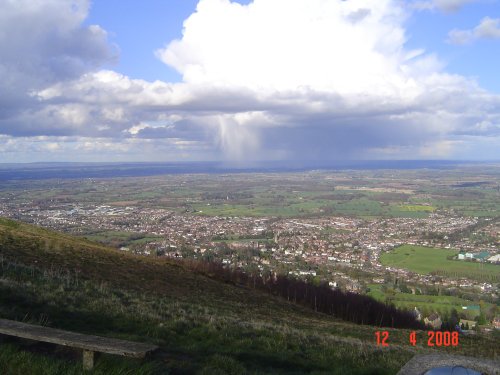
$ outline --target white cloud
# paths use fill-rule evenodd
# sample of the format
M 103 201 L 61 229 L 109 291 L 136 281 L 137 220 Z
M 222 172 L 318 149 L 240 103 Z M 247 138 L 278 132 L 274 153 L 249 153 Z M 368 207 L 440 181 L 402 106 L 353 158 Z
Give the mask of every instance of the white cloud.
M 458 141 L 445 140 L 441 141 L 427 143 L 421 146 L 419 152 L 420 156 L 426 157 L 430 157 L 449 158 L 452 154 L 455 148 L 460 147 L 462 142 Z
M 491 38 L 500 39 L 500 18 L 493 19 L 489 17 L 486 17 L 481 20 L 480 24 L 476 27 L 474 31 L 478 38 Z
M 123 139 L 88 137 L 61 137 L 53 136 L 47 137 L 43 136 L 31 137 L 12 137 L 0 135 L 0 162 L 60 161 L 80 161 L 84 160 L 96 162 L 129 161 L 139 161 L 200 160 L 206 155 L 210 155 L 210 151 L 203 145 L 196 142 L 189 142 L 178 140 L 165 140 L 137 139 L 133 138 Z
M 476 0 L 428 0 L 426 1 L 416 1 L 411 4 L 415 9 L 424 10 L 429 10 L 438 9 L 445 12 L 455 12 L 462 8 L 464 5 L 478 1 Z
M 176 158 L 177 154 L 189 158 L 268 159 L 279 158 L 302 159 L 363 158 L 393 156 L 441 157 L 461 149 L 461 136 L 471 145 L 475 136 L 494 137 L 495 126 L 484 126 L 478 131 L 477 124 L 499 124 L 500 98 L 480 89 L 474 81 L 457 75 L 446 74 L 444 66 L 437 56 L 424 51 L 407 49 L 404 25 L 407 15 L 401 2 L 394 0 L 256 0 L 246 6 L 226 0 L 201 0 L 195 13 L 186 20 L 182 37 L 157 51 L 158 58 L 182 73 L 183 83 L 153 82 L 130 78 L 112 71 L 91 69 L 88 64 L 94 57 L 81 57 L 84 69 L 30 86 L 29 105 L 0 119 L 0 133 L 23 139 L 24 148 L 34 137 L 47 136 L 46 142 L 57 143 L 52 154 L 63 155 L 72 146 L 82 158 L 114 155 L 125 160 Z M 77 17 L 68 12 L 70 30 L 81 30 L 81 21 L 86 15 L 86 9 Z M 98 32 L 98 46 L 105 45 L 105 32 L 95 26 L 84 33 Z
M 239 86 L 256 90 L 295 90 L 300 87 L 354 94 L 368 91 L 388 95 L 398 92 L 411 93 L 415 83 L 400 74 L 400 67 L 403 62 L 402 49 L 405 39 L 401 22 L 404 18 L 403 11 L 391 1 L 336 1 L 314 0 L 307 1 L 287 0 L 257 0 L 246 6 L 224 0 L 203 0 L 198 4 L 197 12 L 184 22 L 183 40 L 174 41 L 165 48 L 157 51 L 157 55 L 166 63 L 177 69 L 183 76 L 185 82 L 192 84 L 206 84 L 235 87 Z M 357 22 L 352 21 L 353 15 L 357 16 Z
M 404 22 L 407 16 L 399 3 L 391 1 L 255 0 L 246 7 L 226 0 L 201 0 L 194 14 L 185 22 L 183 36 L 157 52 L 162 61 L 178 70 L 189 87 L 195 85 L 236 89 L 252 92 L 261 105 L 250 109 L 265 110 L 265 102 L 270 108 L 266 115 L 274 125 L 263 129 L 262 120 L 254 121 L 239 132 L 240 125 L 232 125 L 235 135 L 228 131 L 228 120 L 226 116 L 219 130 L 225 140 L 222 144 L 240 145 L 242 139 L 249 139 L 250 148 L 256 148 L 256 141 L 268 149 L 283 147 L 282 151 L 297 156 L 304 145 L 320 157 L 355 156 L 371 143 L 386 147 L 420 141 L 429 154 L 429 144 L 443 145 L 452 143 L 439 139 L 457 127 L 467 127 L 461 120 L 468 108 L 475 107 L 473 117 L 489 116 L 483 100 L 485 95 L 472 80 L 443 72 L 444 66 L 436 56 L 420 50 L 410 51 L 405 48 Z M 431 5 L 445 11 L 453 11 L 471 0 L 436 0 Z M 254 137 L 242 136 L 250 129 L 254 129 Z M 436 156 L 442 155 L 444 147 L 436 147 Z M 489 97 L 493 101 L 499 102 L 497 97 Z
M 479 39 L 500 39 L 500 18 L 495 19 L 488 17 L 484 17 L 480 22 L 475 28 L 468 30 L 464 30 L 454 29 L 449 32 L 448 37 L 448 42 L 454 44 L 467 44 Z
M 33 112 L 45 110 L 33 99 L 32 93 L 57 83 L 68 82 L 79 77 L 83 73 L 97 68 L 104 62 L 116 59 L 116 50 L 108 44 L 106 32 L 97 25 L 82 26 L 89 9 L 89 0 L 62 1 L 58 0 L 17 0 L 15 1 L 0 1 L 0 82 L 0 133 L 14 133 L 17 127 L 20 133 L 30 132 L 38 127 L 33 116 Z M 84 121 L 84 111 L 76 104 L 60 111 L 60 121 L 75 123 Z M 31 118 L 34 122 L 30 124 L 23 123 L 23 119 Z M 55 124 L 56 129 L 61 126 Z
M 151 126 L 147 124 L 144 123 L 140 123 L 140 124 L 132 126 L 130 129 L 126 130 L 129 133 L 133 135 L 137 135 L 140 132 L 145 129 L 151 128 Z

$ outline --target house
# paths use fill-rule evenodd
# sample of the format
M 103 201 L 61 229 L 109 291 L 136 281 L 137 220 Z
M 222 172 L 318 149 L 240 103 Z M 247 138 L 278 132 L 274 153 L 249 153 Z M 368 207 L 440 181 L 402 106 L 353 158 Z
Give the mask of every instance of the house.
M 477 253 L 466 252 L 466 254 L 462 250 L 458 255 L 458 260 L 463 260 L 467 259 L 472 260 L 476 260 L 482 262 L 487 261 L 490 256 L 489 252 L 485 251 L 484 251 Z
M 441 319 L 437 313 L 433 313 L 428 317 L 425 318 L 424 321 L 425 324 L 432 327 L 434 329 L 438 330 L 441 328 L 442 324 L 442 323 Z
M 498 316 L 493 319 L 492 324 L 496 329 L 500 329 L 500 316 Z
M 494 263 L 500 262 L 500 254 L 496 254 L 498 255 L 495 255 L 489 258 L 488 259 L 489 262 Z
M 416 320 L 420 321 L 422 318 L 422 316 L 421 312 L 416 308 L 418 307 L 414 307 L 413 316 L 414 316 Z

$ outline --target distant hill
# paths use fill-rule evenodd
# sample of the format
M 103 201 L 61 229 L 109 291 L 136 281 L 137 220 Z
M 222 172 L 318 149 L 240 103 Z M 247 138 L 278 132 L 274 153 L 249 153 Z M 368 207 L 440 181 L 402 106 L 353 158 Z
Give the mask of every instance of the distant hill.
M 0 317 L 31 322 L 76 331 L 159 344 L 161 351 L 155 358 L 145 363 L 104 355 L 99 359 L 94 373 L 175 374 L 268 374 L 333 374 L 394 373 L 417 352 L 426 352 L 427 332 L 418 332 L 419 345 L 415 348 L 408 344 L 409 330 L 388 329 L 390 347 L 382 349 L 375 344 L 375 327 L 348 323 L 258 290 L 219 281 L 191 270 L 189 266 L 163 258 L 141 257 L 111 249 L 89 241 L 10 220 L 0 218 Z M 42 345 L 28 346 L 15 340 L 0 346 L 0 369 L 7 369 L 9 374 L 41 373 L 62 374 L 81 373 L 72 353 L 59 349 L 48 349 Z M 487 357 L 498 355 L 498 336 L 476 336 L 464 338 L 459 347 L 444 349 L 450 352 Z

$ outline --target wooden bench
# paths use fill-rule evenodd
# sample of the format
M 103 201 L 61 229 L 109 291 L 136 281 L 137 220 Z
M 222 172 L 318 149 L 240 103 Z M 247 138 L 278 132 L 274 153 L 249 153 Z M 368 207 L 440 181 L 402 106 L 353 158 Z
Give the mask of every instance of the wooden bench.
M 95 352 L 106 353 L 136 358 L 144 358 L 150 353 L 159 348 L 153 345 L 90 335 L 83 334 L 47 327 L 24 323 L 10 320 L 0 319 L 0 334 L 18 337 L 37 341 L 46 342 L 69 347 L 77 348 L 83 350 L 83 368 L 88 371 L 94 367 Z

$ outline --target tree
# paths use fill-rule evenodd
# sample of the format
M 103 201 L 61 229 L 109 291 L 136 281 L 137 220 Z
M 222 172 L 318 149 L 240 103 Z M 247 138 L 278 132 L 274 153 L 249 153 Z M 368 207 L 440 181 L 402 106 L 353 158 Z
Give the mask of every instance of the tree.
M 407 286 L 406 284 L 400 284 L 400 288 L 399 286 L 401 292 L 404 293 L 411 293 L 411 291 Z
M 449 322 L 452 327 L 454 327 L 460 320 L 457 310 L 454 308 L 452 308 L 450 312 Z
M 494 318 L 497 314 L 498 307 L 496 305 L 492 305 L 488 308 L 485 308 L 485 316 L 487 320 L 493 320 Z
M 480 315 L 477 318 L 477 325 L 483 325 L 487 324 L 487 321 L 484 313 L 481 311 Z

